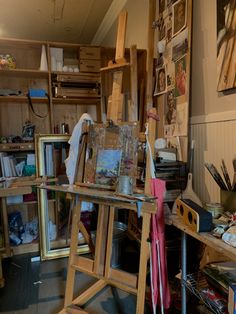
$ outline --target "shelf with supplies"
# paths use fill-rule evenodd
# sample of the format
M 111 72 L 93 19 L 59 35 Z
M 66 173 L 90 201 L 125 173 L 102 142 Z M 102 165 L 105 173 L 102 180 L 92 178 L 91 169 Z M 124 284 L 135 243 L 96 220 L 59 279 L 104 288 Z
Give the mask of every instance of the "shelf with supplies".
M 8 143 L 0 144 L 0 152 L 5 151 L 11 152 L 16 151 L 27 151 L 31 150 L 33 151 L 35 149 L 34 144 L 34 142 L 23 142 L 21 143 Z
M 191 274 L 187 274 L 187 236 L 190 236 L 196 239 L 202 243 L 208 246 L 224 256 L 228 257 L 231 261 L 236 261 L 236 248 L 229 245 L 222 240 L 215 237 L 210 233 L 206 232 L 201 232 L 197 233 L 185 224 L 183 222 L 179 216 L 175 215 L 171 216 L 172 225 L 182 231 L 181 234 L 181 274 L 182 292 L 181 297 L 182 301 L 181 314 L 187 314 L 187 294 L 186 296 L 187 289 L 189 290 L 199 298 L 202 299 L 202 293 L 199 289 L 201 285 L 197 283 L 197 277 Z M 205 303 L 213 312 L 218 314 L 222 313 L 214 305 L 208 298 L 204 296 Z
M 0 96 L 0 103 L 24 103 L 28 101 L 28 98 L 25 96 Z M 48 103 L 48 99 L 43 97 L 34 97 L 36 98 L 31 98 L 31 101 L 34 103 Z
M 225 312 L 217 303 L 210 299 L 207 295 L 207 290 L 209 286 L 206 280 L 201 272 L 194 274 L 188 274 L 186 280 L 183 281 L 184 286 L 195 296 L 201 301 L 205 304 L 205 305 L 212 313 L 219 314 L 225 314 Z
M 1 70 L 1 75 L 5 76 L 18 77 L 28 77 L 43 78 L 47 78 L 49 74 L 49 72 L 47 71 L 36 70 L 26 69 L 9 69 L 7 70 Z
M 4 77 L 0 84 L 0 103 L 8 106 L 0 106 L 0 136 L 7 137 L 11 135 L 20 136 L 23 127 L 26 121 L 29 121 L 35 125 L 35 133 L 53 133 L 56 126 L 64 123 L 68 124 L 70 130 L 72 130 L 82 114 L 86 111 L 92 116 L 94 120 L 101 120 L 101 106 L 97 104 L 101 102 L 100 91 L 100 76 L 101 58 L 100 47 L 94 46 L 56 42 L 39 41 L 9 38 L 0 38 L 0 77 Z M 31 104 L 27 95 L 30 90 L 38 91 L 47 94 L 49 97 L 37 97 L 31 96 Z M 14 110 L 17 120 L 12 118 L 12 110 Z M 54 104 L 61 106 L 54 108 Z M 67 113 L 68 109 L 68 105 L 70 105 L 69 113 Z M 81 104 L 87 106 L 82 108 Z M 9 121 L 14 122 L 9 125 Z M 55 98 L 55 89 L 57 89 Z

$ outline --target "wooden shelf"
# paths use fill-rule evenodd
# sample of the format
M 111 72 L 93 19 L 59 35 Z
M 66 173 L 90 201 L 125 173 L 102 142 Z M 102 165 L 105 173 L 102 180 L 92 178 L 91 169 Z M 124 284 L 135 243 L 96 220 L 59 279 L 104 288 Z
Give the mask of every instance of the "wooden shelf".
M 0 76 L 5 75 L 3 76 L 8 76 L 21 77 L 19 76 L 26 77 L 31 77 L 44 78 L 48 78 L 49 72 L 47 71 L 43 71 L 31 69 L 11 69 L 7 70 L 0 70 Z
M 236 248 L 233 247 L 225 243 L 223 240 L 215 238 L 212 234 L 204 232 L 198 233 L 197 233 L 193 231 L 187 226 L 183 223 L 179 217 L 175 215 L 172 215 L 171 218 L 172 224 L 179 229 L 189 235 L 215 250 L 223 255 L 227 256 L 231 259 L 236 260 Z
M 27 102 L 28 104 L 28 98 L 25 96 L 0 96 L 0 104 L 1 102 L 4 103 L 8 102 L 11 103 L 23 103 Z M 30 99 L 33 101 L 31 102 L 36 103 L 48 103 L 48 100 L 45 96 L 44 98 L 40 97 L 35 97 Z
M 34 143 L 35 142 L 30 142 L 26 143 L 12 143 L 0 144 L 0 151 L 12 152 L 17 151 L 26 151 L 35 150 Z
M 100 97 L 98 96 L 99 97 L 87 98 L 56 98 L 54 97 L 52 101 L 54 105 L 59 104 L 69 104 L 86 105 L 96 105 L 100 104 Z
M 29 253 L 34 252 L 38 252 L 39 250 L 39 243 L 37 242 L 32 242 L 34 243 L 21 244 L 17 246 L 11 246 L 11 250 L 12 249 L 14 255 Z

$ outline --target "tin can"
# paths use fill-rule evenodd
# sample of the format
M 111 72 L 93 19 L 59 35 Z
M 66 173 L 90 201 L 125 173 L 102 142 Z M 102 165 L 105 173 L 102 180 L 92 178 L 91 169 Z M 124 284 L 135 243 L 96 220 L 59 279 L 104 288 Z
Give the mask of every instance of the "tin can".
M 129 194 L 133 194 L 133 178 L 129 177 L 130 176 L 121 175 L 120 177 L 119 175 L 116 191 L 117 193 L 131 195 Z

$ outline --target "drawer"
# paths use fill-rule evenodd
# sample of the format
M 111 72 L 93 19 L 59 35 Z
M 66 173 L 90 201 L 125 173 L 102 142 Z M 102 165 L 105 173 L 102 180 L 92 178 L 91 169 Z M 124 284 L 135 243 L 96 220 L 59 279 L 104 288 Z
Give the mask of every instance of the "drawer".
M 80 72 L 100 72 L 101 64 L 100 60 L 80 60 Z
M 100 59 L 100 47 L 80 47 L 80 59 L 87 59 L 96 60 Z

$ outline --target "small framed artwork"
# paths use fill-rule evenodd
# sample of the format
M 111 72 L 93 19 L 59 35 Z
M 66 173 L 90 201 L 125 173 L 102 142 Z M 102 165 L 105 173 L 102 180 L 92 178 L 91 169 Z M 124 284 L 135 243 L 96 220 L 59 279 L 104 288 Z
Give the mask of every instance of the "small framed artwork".
M 175 62 L 175 95 L 176 97 L 180 96 L 185 95 L 186 91 L 186 55 L 185 55 Z
M 167 88 L 167 82 L 166 71 L 166 67 L 164 66 L 161 67 L 156 69 L 156 76 L 155 85 L 154 96 L 162 94 L 166 92 Z
M 176 100 L 174 94 L 174 90 L 171 90 L 166 93 L 166 98 L 164 106 L 164 117 L 165 115 L 164 124 L 166 125 L 175 124 L 176 122 L 176 113 L 177 115 L 176 106 Z
M 172 90 L 175 88 L 175 63 L 173 62 L 168 62 L 166 67 L 167 83 L 167 90 L 171 91 Z
M 236 49 L 236 30 L 236 0 L 217 0 L 217 91 L 224 91 L 236 87 L 235 71 Z
M 121 161 L 122 151 L 117 149 L 103 149 L 98 151 L 96 168 L 95 181 L 96 184 L 107 185 L 111 186 L 115 184 L 118 176 L 119 176 L 120 166 Z
M 179 0 L 173 4 L 172 11 L 173 18 L 172 21 L 173 25 L 172 26 L 172 35 L 173 37 L 180 33 L 186 26 L 187 8 L 186 4 L 186 0 Z

